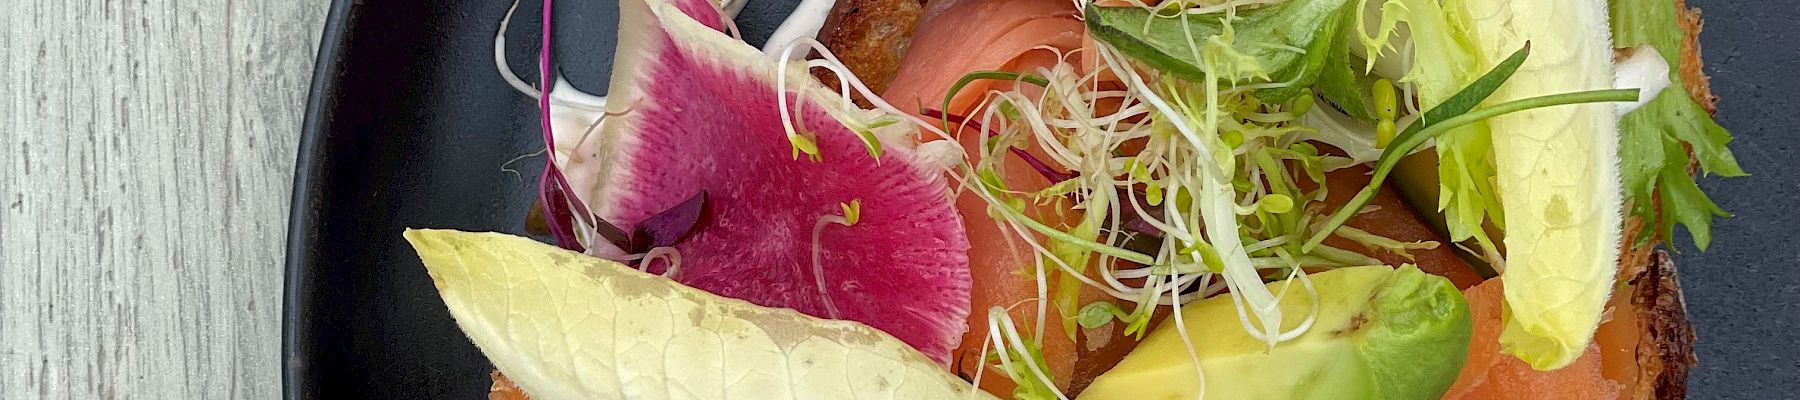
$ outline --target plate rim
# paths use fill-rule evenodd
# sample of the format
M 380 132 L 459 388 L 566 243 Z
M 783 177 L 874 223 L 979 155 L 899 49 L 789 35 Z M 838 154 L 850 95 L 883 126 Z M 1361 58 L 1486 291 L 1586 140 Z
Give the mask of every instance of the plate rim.
M 336 106 L 340 85 L 338 80 L 345 68 L 344 56 L 350 42 L 349 28 L 357 14 L 356 0 L 332 0 L 320 35 L 300 133 L 293 178 L 287 231 L 281 327 L 281 390 L 283 399 L 296 400 L 305 399 L 317 382 L 307 381 L 312 361 L 308 355 L 314 344 L 310 329 L 313 310 L 307 301 L 316 291 L 308 273 L 316 258 L 315 245 L 320 235 L 314 224 L 322 190 L 318 180 L 325 172 L 325 146 L 329 141 L 330 112 Z

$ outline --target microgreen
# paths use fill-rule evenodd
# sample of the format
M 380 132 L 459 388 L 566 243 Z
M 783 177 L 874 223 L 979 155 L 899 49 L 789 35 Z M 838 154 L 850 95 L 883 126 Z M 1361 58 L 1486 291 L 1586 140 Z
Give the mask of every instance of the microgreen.
M 964 87 L 978 80 L 999 80 L 1025 82 L 1040 86 L 1048 86 L 1050 81 L 1040 76 L 1004 71 L 988 70 L 990 71 L 975 71 L 965 75 L 959 79 L 949 87 L 939 110 L 947 115 L 951 109 L 951 102 L 961 91 Z M 953 131 L 950 126 L 952 122 L 945 119 L 943 129 L 947 131 Z
M 807 155 L 808 159 L 815 161 L 819 161 L 821 156 L 817 144 L 811 137 L 801 133 L 793 133 L 786 135 L 792 146 L 792 158 L 798 160 L 801 154 Z
M 1058 183 L 1066 181 L 1078 176 L 1078 172 L 1066 173 L 1058 171 L 1026 150 L 1008 145 L 1008 150 L 1030 166 L 1046 179 L 1053 183 Z M 921 115 L 931 118 L 939 119 L 946 124 L 957 124 L 987 134 L 990 140 L 998 139 L 1000 135 L 997 131 L 984 129 L 982 124 L 962 116 L 947 113 L 934 109 L 926 109 L 921 111 Z M 985 177 L 997 182 L 999 180 L 997 176 Z
M 1378 235 L 1349 226 L 1340 226 L 1333 232 L 1337 235 L 1354 241 L 1372 250 L 1379 250 L 1402 256 L 1411 261 L 1415 257 L 1409 252 L 1413 250 L 1429 250 L 1438 248 L 1440 243 L 1433 241 L 1420 241 L 1404 242 Z
M 1000 368 L 1017 386 L 1013 394 L 1014 399 L 1042 400 L 1055 399 L 1068 399 L 1054 385 L 1048 371 L 1048 364 L 1042 353 L 1040 341 L 1034 340 L 1026 340 L 1025 335 L 1020 333 L 1004 308 L 994 307 L 988 311 L 989 326 L 986 342 L 993 344 L 998 351 L 983 359 L 984 363 L 998 362 Z
M 1050 253 L 1063 264 L 1071 266 L 1073 270 L 1059 270 L 1061 275 L 1052 299 L 1056 307 L 1066 313 L 1075 310 L 1080 300 L 1081 286 L 1080 274 L 1086 274 L 1090 256 L 1094 253 L 1067 241 L 1052 241 L 1049 245 Z M 1067 231 L 1072 236 L 1091 240 L 1099 235 L 1101 224 L 1108 215 L 1100 210 L 1089 210 L 1083 214 L 1082 222 Z M 1062 320 L 1064 333 L 1071 340 L 1075 339 L 1077 321 L 1069 315 L 1064 315 Z
M 1122 248 L 1096 243 L 1092 239 L 1079 237 L 1058 229 L 1046 225 L 1034 219 L 1024 215 L 1022 211 L 1007 207 L 998 207 L 1005 215 L 1006 219 L 1018 222 L 1033 231 L 1055 240 L 1059 240 L 1088 251 L 1099 253 L 1144 265 L 1151 265 L 1156 263 L 1153 257 Z
M 862 139 L 866 151 L 870 154 L 871 158 L 879 159 L 883 152 L 881 144 L 879 140 L 875 135 L 871 128 L 852 128 L 852 131 Z
M 1081 327 L 1091 329 L 1103 327 L 1116 320 L 1123 321 L 1129 321 L 1133 318 L 1131 313 L 1125 311 L 1110 301 L 1095 301 L 1081 307 L 1076 320 Z
M 845 226 L 853 226 L 859 222 L 861 207 L 860 199 L 854 199 L 846 203 L 840 203 L 840 207 L 846 220 Z

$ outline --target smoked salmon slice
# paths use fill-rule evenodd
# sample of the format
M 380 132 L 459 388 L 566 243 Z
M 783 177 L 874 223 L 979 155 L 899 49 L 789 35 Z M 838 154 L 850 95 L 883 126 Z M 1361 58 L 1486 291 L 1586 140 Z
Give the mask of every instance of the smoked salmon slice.
M 1072 2 L 1061 0 L 944 0 L 931 2 L 921 18 L 908 53 L 887 90 L 881 94 L 884 100 L 903 110 L 923 116 L 923 110 L 940 108 L 950 86 L 970 72 L 995 69 L 1029 74 L 1063 61 L 1057 55 L 1082 47 L 1086 33 Z M 1014 239 L 989 215 L 987 203 L 975 194 L 963 192 L 955 202 L 965 222 L 971 247 L 969 255 L 972 282 L 970 328 L 955 354 L 955 372 L 971 379 L 983 365 L 984 344 L 989 323 L 987 309 L 1005 307 L 1024 335 L 1036 326 L 1038 292 L 1033 252 L 1024 242 Z M 1050 374 L 1059 388 L 1067 389 L 1076 359 L 1077 343 L 1060 331 L 1060 315 L 1077 311 L 1051 309 L 1047 311 L 1041 347 Z M 963 88 L 944 114 L 971 115 L 988 91 L 1013 89 L 1008 82 L 978 81 Z M 1017 157 L 1008 157 L 1001 178 L 1013 190 L 1037 191 L 1051 183 Z M 1051 226 L 1070 227 L 1081 217 L 1062 201 L 1031 205 L 1025 213 Z M 1003 374 L 990 370 L 983 372 L 981 387 L 991 393 L 1010 394 L 1014 386 Z M 967 151 L 965 157 L 974 158 L 984 133 L 970 129 L 954 133 Z M 1032 149 L 1036 156 L 1047 160 L 1040 150 Z M 1056 290 L 1050 282 L 1047 293 Z
M 1554 371 L 1537 371 L 1520 359 L 1500 352 L 1498 338 L 1503 325 L 1501 315 L 1503 281 L 1495 278 L 1464 291 L 1474 323 L 1474 330 L 1467 360 L 1456 382 L 1443 398 L 1448 399 L 1522 399 L 1541 400 L 1610 399 L 1618 397 L 1621 386 L 1603 375 L 1600 349 L 1594 344 L 1571 365 Z
M 1398 193 L 1391 185 L 1377 193 L 1361 213 L 1351 218 L 1345 225 L 1401 242 L 1434 241 L 1440 243 L 1436 248 L 1408 250 L 1410 257 L 1381 249 L 1372 249 L 1340 236 L 1329 237 L 1324 244 L 1358 252 L 1393 266 L 1410 263 L 1429 273 L 1446 277 L 1459 289 L 1465 289 L 1480 283 L 1483 278 L 1456 254 L 1450 242 L 1436 232 Z M 1325 215 L 1329 215 L 1371 182 L 1370 169 L 1367 165 L 1357 165 L 1325 173 L 1327 190 Z M 1305 179 L 1299 179 L 1303 190 L 1312 190 L 1317 185 Z
M 924 14 L 902 65 L 888 89 L 880 94 L 884 100 L 906 111 L 917 112 L 919 107 L 938 108 L 950 86 L 969 72 L 984 70 L 1003 70 L 1033 74 L 1038 68 L 1051 66 L 1059 61 L 1054 51 L 1068 52 L 1081 47 L 1085 37 L 1085 27 L 1077 18 L 1078 12 L 1071 2 L 1063 0 L 945 0 L 931 2 Z M 961 115 L 973 108 L 988 90 L 1001 85 L 990 81 L 979 81 L 962 89 L 947 112 Z

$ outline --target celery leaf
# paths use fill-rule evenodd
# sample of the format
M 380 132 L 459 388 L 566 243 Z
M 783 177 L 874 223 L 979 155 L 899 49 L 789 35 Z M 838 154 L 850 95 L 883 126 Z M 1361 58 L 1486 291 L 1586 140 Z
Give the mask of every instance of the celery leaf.
M 1704 250 L 1711 240 L 1710 227 L 1713 216 L 1729 216 L 1700 190 L 1687 170 L 1690 161 L 1695 159 L 1704 172 L 1729 177 L 1747 176 L 1727 146 L 1732 138 L 1729 132 L 1715 122 L 1702 106 L 1685 91 L 1680 70 L 1671 69 L 1671 85 L 1648 104 L 1624 116 L 1620 124 L 1623 185 L 1629 198 L 1636 199 L 1630 213 L 1647 221 L 1657 221 L 1657 229 L 1645 229 L 1637 239 L 1641 244 L 1657 238 L 1670 241 L 1673 224 L 1685 225 L 1697 248 Z M 1666 0 L 1610 0 L 1609 5 L 1616 47 L 1627 48 L 1647 44 L 1656 49 L 1669 65 L 1681 65 L 1683 32 L 1678 21 L 1680 11 L 1674 3 Z M 1662 210 L 1658 213 L 1652 198 L 1660 198 Z M 1685 144 L 1691 149 L 1692 157 L 1678 144 Z

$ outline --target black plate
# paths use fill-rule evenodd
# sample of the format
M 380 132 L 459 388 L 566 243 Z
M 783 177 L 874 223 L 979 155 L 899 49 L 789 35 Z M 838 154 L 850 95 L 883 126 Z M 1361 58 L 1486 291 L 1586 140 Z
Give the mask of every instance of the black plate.
M 541 158 L 514 159 L 540 150 L 535 103 L 510 89 L 495 72 L 491 52 L 493 34 L 507 1 L 437 1 L 428 6 L 397 0 L 337 0 L 332 6 L 322 40 L 299 153 L 289 237 L 283 350 L 285 395 L 288 399 L 385 398 L 478 399 L 487 391 L 489 363 L 456 329 L 413 251 L 401 240 L 401 229 L 412 226 L 521 233 Z M 1707 56 L 1716 91 L 1723 97 L 1722 122 L 1740 138 L 1732 146 L 1754 178 L 1706 181 L 1705 186 L 1724 207 L 1740 215 L 1717 226 L 1719 236 L 1710 252 L 1680 254 L 1691 313 L 1700 335 L 1700 366 L 1691 381 L 1694 398 L 1779 398 L 1799 393 L 1800 344 L 1800 265 L 1793 242 L 1799 221 L 1793 208 L 1800 184 L 1792 153 L 1800 142 L 1795 107 L 1800 84 L 1787 76 L 1800 66 L 1800 39 L 1791 27 L 1800 14 L 1791 7 L 1747 7 L 1723 0 L 1689 1 L 1708 10 Z M 577 86 L 596 93 L 605 89 L 616 17 L 612 1 L 562 1 L 557 6 L 557 63 Z M 538 3 L 527 0 L 512 29 L 509 61 L 522 78 L 534 81 Z M 753 43 L 759 43 L 795 0 L 753 0 L 738 22 Z

